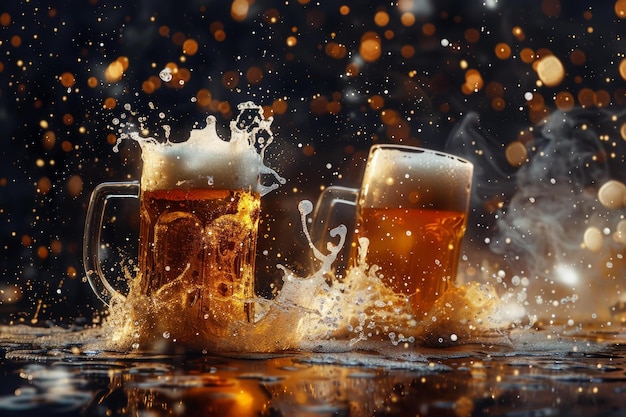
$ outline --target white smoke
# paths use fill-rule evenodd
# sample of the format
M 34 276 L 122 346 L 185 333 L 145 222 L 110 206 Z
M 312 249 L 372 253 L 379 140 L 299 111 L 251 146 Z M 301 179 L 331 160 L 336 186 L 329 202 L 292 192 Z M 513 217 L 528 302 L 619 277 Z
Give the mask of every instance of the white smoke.
M 473 202 L 478 212 L 488 199 L 496 198 L 502 204 L 492 213 L 494 221 L 486 238 L 491 256 L 496 255 L 501 269 L 498 277 L 509 292 L 516 294 L 517 301 L 522 301 L 531 315 L 563 322 L 615 319 L 619 312 L 615 310 L 626 286 L 623 273 L 625 248 L 623 240 L 616 239 L 618 223 L 624 219 L 626 212 L 623 206 L 606 208 L 598 198 L 598 189 L 610 180 L 623 180 L 623 153 L 624 141 L 620 136 L 620 125 L 624 123 L 623 116 L 597 110 L 578 109 L 567 113 L 555 112 L 543 125 L 532 128 L 525 144 L 527 158 L 521 167 L 516 169 L 506 162 L 503 151 L 507 148 L 482 131 L 477 114 L 468 115 L 450 139 L 450 149 L 473 161 L 477 167 Z

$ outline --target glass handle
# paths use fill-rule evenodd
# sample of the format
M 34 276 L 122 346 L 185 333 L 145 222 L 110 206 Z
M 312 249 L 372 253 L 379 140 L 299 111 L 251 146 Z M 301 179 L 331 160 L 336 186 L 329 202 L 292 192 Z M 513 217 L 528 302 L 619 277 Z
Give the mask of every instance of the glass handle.
M 350 246 L 352 241 L 356 219 L 356 208 L 359 189 L 337 186 L 331 186 L 326 188 L 318 198 L 312 218 L 312 223 L 310 229 L 311 240 L 315 247 L 322 251 L 326 251 L 326 244 L 328 241 L 331 230 L 342 224 L 346 226 L 347 232 L 344 246 L 339 254 L 335 267 L 335 273 L 337 277 L 341 277 L 347 267 L 350 253 Z
M 87 212 L 83 240 L 83 261 L 84 267 L 88 281 L 96 295 L 106 304 L 109 305 L 114 297 L 122 301 L 126 299 L 120 292 L 113 287 L 105 277 L 100 264 L 99 254 L 100 242 L 106 204 L 109 198 L 139 198 L 139 193 L 140 189 L 138 181 L 131 181 L 127 182 L 109 182 L 100 184 L 96 186 L 91 195 Z

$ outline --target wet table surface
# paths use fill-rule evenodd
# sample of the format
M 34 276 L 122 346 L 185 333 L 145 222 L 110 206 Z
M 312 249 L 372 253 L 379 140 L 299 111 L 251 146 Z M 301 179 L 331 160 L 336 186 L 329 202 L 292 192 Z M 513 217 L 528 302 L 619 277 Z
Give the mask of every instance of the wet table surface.
M 74 416 L 460 416 L 626 416 L 626 335 L 624 329 L 587 333 L 584 337 L 555 330 L 526 330 L 515 335 L 514 349 L 482 344 L 442 349 L 415 349 L 411 352 L 389 353 L 357 351 L 338 353 L 315 353 L 293 352 L 270 355 L 254 355 L 246 358 L 208 355 L 157 355 L 86 350 L 78 343 L 68 342 L 75 333 L 68 330 L 0 326 L 0 416 L 38 416 L 55 415 Z

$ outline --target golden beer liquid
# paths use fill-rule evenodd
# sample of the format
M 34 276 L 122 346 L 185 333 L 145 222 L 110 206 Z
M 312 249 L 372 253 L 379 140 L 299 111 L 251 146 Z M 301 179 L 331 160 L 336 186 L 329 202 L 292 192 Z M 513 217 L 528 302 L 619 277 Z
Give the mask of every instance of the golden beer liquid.
M 251 192 L 215 189 L 144 190 L 141 197 L 140 212 L 141 223 L 140 232 L 139 267 L 141 274 L 141 291 L 149 297 L 159 294 L 158 298 L 179 301 L 182 309 L 196 309 L 199 317 L 219 324 L 229 320 L 252 321 L 254 313 L 251 300 L 254 295 L 254 268 L 260 206 L 260 194 Z M 163 297 L 163 292 L 168 292 L 167 297 Z
M 456 275 L 458 256 L 461 242 L 466 226 L 466 216 L 464 212 L 434 210 L 393 208 L 389 209 L 361 208 L 357 221 L 350 259 L 355 260 L 359 237 L 369 238 L 369 244 L 366 261 L 370 265 L 377 265 L 380 269 L 377 274 L 382 274 L 384 283 L 398 293 L 407 295 L 416 314 L 422 315 L 428 312 L 437 298 L 447 289 L 450 282 Z

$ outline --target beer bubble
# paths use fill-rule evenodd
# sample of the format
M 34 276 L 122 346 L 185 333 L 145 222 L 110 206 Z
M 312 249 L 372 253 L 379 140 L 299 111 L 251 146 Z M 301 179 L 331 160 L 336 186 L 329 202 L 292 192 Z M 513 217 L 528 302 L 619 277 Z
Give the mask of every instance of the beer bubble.
M 166 331 L 162 333 L 162 335 L 164 339 L 169 339 L 171 335 L 170 332 Z

